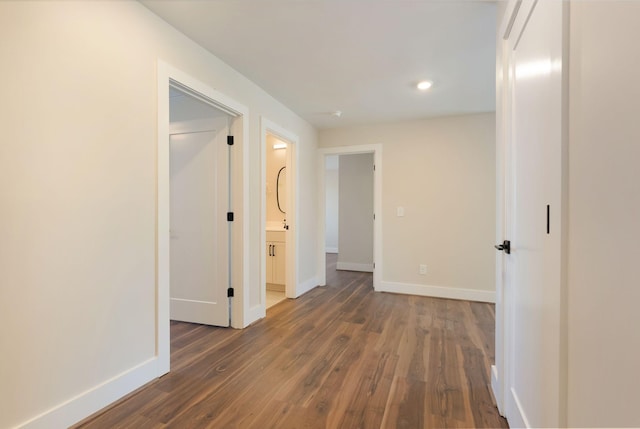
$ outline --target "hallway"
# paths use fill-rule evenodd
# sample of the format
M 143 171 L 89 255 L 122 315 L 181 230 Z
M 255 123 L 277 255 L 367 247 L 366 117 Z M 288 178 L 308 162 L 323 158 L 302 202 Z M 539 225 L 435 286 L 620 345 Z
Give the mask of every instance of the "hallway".
M 493 359 L 494 308 L 489 304 L 373 292 L 371 273 L 335 271 L 335 255 L 327 255 L 327 286 L 316 288 L 296 300 L 286 300 L 269 309 L 267 318 L 242 331 L 176 322 L 171 323 L 172 369 L 169 374 L 153 382 L 77 427 L 82 428 L 134 427 L 139 428 L 383 428 L 508 427 L 493 404 L 489 388 L 489 366 Z

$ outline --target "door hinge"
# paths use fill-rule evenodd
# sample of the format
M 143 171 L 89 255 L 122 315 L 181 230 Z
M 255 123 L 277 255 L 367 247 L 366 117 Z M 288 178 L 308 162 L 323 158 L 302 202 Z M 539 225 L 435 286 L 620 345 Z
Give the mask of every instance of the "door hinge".
M 232 212 L 227 212 L 227 221 L 232 222 L 234 221 L 234 213 Z
M 228 288 L 227 291 L 227 297 L 234 297 L 234 288 Z
M 227 136 L 227 144 L 230 146 L 234 145 L 234 136 Z
M 502 244 L 495 245 L 494 247 L 499 251 L 504 251 L 504 253 L 509 254 L 511 253 L 511 249 L 510 242 L 509 240 L 504 240 Z
M 375 171 L 376 169 L 375 163 L 373 166 L 373 170 Z
M 376 267 L 376 265 L 374 262 L 373 264 L 373 269 L 377 268 Z
M 375 214 L 374 212 L 373 217 L 374 221 L 376 219 Z

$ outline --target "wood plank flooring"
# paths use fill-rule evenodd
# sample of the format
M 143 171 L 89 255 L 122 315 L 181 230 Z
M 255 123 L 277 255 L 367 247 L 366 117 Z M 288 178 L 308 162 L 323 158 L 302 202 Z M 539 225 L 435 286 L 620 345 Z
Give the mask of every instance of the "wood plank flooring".
M 489 368 L 493 360 L 494 334 L 494 306 L 489 304 L 380 293 L 373 293 L 371 274 L 335 270 L 335 255 L 328 255 L 327 287 L 314 289 L 296 300 L 285 300 L 267 311 L 267 318 L 242 331 L 176 322 L 171 323 L 171 372 L 79 424 L 77 428 L 351 428 L 499 428 L 508 427 L 495 408 L 489 388 Z

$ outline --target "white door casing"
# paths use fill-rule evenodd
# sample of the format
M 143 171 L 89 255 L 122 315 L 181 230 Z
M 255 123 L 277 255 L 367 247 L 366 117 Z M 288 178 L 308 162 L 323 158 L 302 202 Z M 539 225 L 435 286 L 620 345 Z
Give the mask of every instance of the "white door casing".
M 325 187 L 326 175 L 325 159 L 327 155 L 345 155 L 352 154 L 373 153 L 375 167 L 373 189 L 373 201 L 375 217 L 373 231 L 373 261 L 374 265 L 373 278 L 374 291 L 382 291 L 383 268 L 382 259 L 383 255 L 382 240 L 382 178 L 383 174 L 382 151 L 382 144 L 369 144 L 361 145 L 319 148 L 317 152 L 318 156 L 317 174 L 318 178 L 318 210 L 319 214 L 317 275 L 319 285 L 326 286 L 326 249 L 325 243 L 326 191 Z
M 231 116 L 229 131 L 234 137 L 234 149 L 230 160 L 232 185 L 231 206 L 235 214 L 231 234 L 231 281 L 235 290 L 231 303 L 230 325 L 235 328 L 242 328 L 257 320 L 251 312 L 249 306 L 250 291 L 249 270 L 250 249 L 249 218 L 249 153 L 246 139 L 249 134 L 249 112 L 247 107 L 220 93 L 201 81 L 158 59 L 157 79 L 158 93 L 157 199 L 156 284 L 156 376 L 161 376 L 170 371 L 170 197 L 170 146 L 169 142 L 170 118 L 169 87 L 174 86 Z
M 287 143 L 286 166 L 286 179 L 285 188 L 286 196 L 285 209 L 288 228 L 285 232 L 285 248 L 279 256 L 283 256 L 284 264 L 285 292 L 286 298 L 296 298 L 317 285 L 302 285 L 298 283 L 298 261 L 296 256 L 299 245 L 299 234 L 297 228 L 297 221 L 299 210 L 299 176 L 297 168 L 299 152 L 298 150 L 299 138 L 296 134 L 265 117 L 261 117 L 261 166 L 262 170 L 261 179 L 262 183 L 261 190 L 261 229 L 260 234 L 263 252 L 261 256 L 260 295 L 259 305 L 252 308 L 250 313 L 256 318 L 266 317 L 266 272 L 268 253 L 266 226 L 266 157 L 267 135 L 271 135 Z

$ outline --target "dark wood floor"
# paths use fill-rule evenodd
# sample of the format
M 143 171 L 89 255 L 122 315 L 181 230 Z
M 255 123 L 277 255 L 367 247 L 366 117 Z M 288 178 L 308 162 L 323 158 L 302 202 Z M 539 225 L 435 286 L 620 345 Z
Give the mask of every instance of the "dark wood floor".
M 493 359 L 494 337 L 494 306 L 489 304 L 380 293 L 373 293 L 371 274 L 335 270 L 335 256 L 329 255 L 327 287 L 314 289 L 296 300 L 286 300 L 268 310 L 267 318 L 242 331 L 176 322 L 171 323 L 171 372 L 83 422 L 78 428 L 383 428 L 491 428 L 508 427 L 494 406 L 489 387 L 489 368 Z

